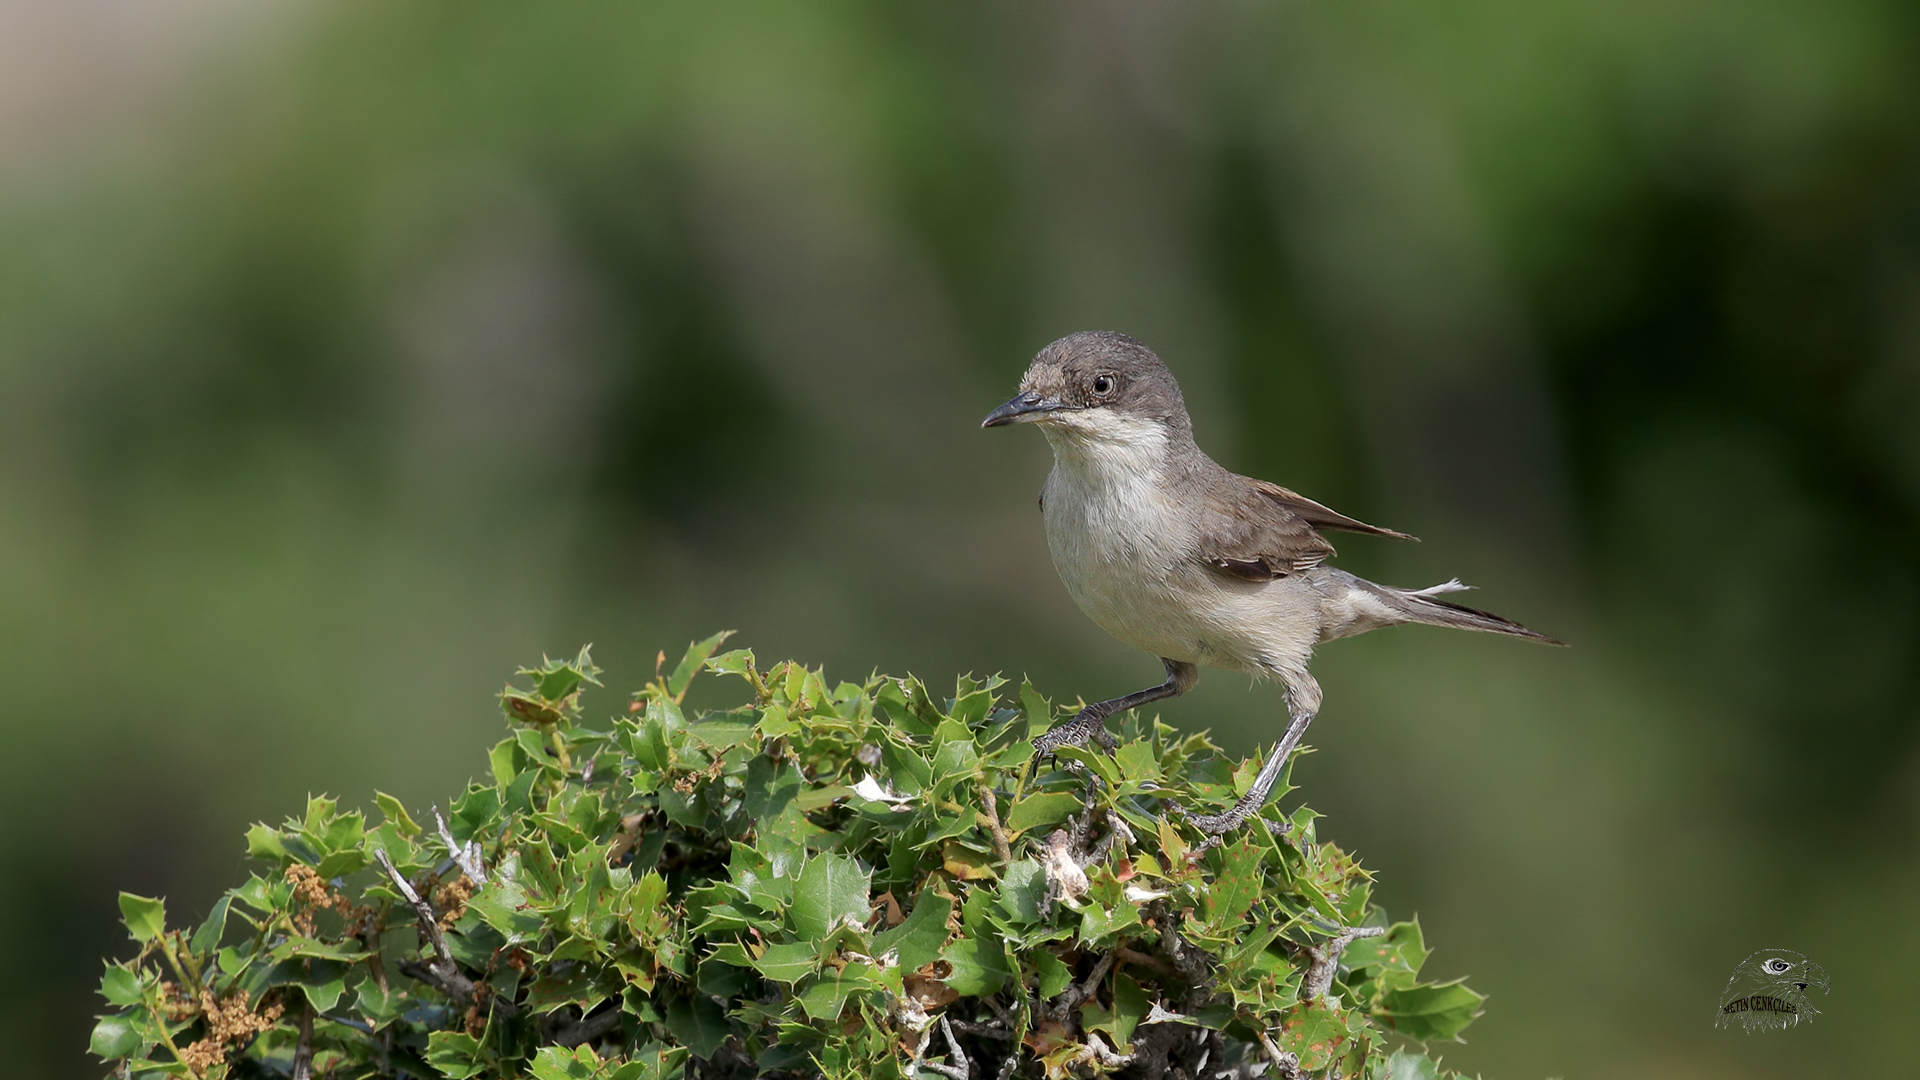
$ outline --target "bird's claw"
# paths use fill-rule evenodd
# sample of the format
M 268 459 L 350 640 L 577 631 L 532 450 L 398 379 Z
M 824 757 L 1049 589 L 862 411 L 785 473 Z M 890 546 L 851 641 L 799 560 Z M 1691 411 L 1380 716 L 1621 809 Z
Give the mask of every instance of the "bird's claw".
M 1085 745 L 1089 740 L 1110 753 L 1118 747 L 1118 740 L 1106 730 L 1103 716 L 1084 709 L 1072 719 L 1046 732 L 1034 740 L 1035 757 L 1041 757 L 1052 754 L 1061 747 Z
M 1180 807 L 1175 806 L 1174 811 L 1206 836 L 1200 844 L 1190 850 L 1197 855 L 1223 842 L 1227 836 L 1258 815 L 1261 806 L 1257 805 L 1248 807 L 1237 804 L 1225 812 L 1218 814 L 1197 814 Z M 1269 822 L 1270 827 L 1275 828 L 1278 838 L 1284 839 L 1291 831 L 1290 825 L 1284 823 L 1274 826 Z

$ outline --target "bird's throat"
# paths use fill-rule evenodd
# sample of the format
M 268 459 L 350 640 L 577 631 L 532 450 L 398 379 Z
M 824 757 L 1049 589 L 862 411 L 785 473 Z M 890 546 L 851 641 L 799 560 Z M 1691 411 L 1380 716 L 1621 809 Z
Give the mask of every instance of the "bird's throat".
M 1104 409 L 1061 414 L 1040 425 L 1055 454 L 1057 466 L 1079 474 L 1099 485 L 1122 484 L 1158 477 L 1163 471 L 1172 439 L 1165 425 L 1157 420 L 1128 416 Z

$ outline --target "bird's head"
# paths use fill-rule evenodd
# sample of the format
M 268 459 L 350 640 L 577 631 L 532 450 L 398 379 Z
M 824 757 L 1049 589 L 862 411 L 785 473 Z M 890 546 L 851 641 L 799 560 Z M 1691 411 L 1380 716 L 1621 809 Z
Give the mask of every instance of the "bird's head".
M 1189 418 L 1176 380 L 1158 356 L 1141 342 L 1118 333 L 1090 331 L 1073 334 L 1051 343 L 1034 358 L 1020 384 L 1020 393 L 985 417 L 982 428 L 1027 422 L 1040 423 L 1049 433 L 1092 439 L 1133 437 L 1144 431 L 1190 433 Z

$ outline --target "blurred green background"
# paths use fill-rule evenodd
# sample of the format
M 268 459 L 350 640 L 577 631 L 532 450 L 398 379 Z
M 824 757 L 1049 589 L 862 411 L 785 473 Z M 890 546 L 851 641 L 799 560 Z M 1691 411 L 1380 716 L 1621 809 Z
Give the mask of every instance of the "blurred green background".
M 1055 697 L 1116 695 L 1158 679 L 1158 664 L 1109 640 L 1075 611 L 1051 571 L 1033 501 L 1049 457 L 1035 432 L 976 430 L 1041 345 L 1078 328 L 1128 331 L 1169 359 L 1215 457 L 1426 541 L 1344 540 L 1343 567 L 1406 586 L 1464 576 L 1486 606 L 1573 642 L 1572 651 L 1410 628 L 1328 646 L 1317 665 L 1328 701 L 1297 775 L 1331 836 L 1365 856 L 1394 915 L 1420 914 L 1441 974 L 1471 974 L 1490 1007 L 1447 1063 L 1496 1078 L 1909 1077 L 1920 991 L 1920 65 L 1920 9 L 1887 0 L 1506 0 L 1139 4 L 398 5 L 6 0 L 0 7 L 0 817 L 0 1042 L 14 1079 L 97 1076 L 83 1050 L 101 956 L 125 951 L 114 892 L 162 894 L 188 918 L 244 873 L 240 832 L 323 791 L 365 801 L 377 787 L 420 807 L 456 792 L 502 726 L 492 696 L 514 666 L 594 642 L 611 707 L 689 639 L 728 626 L 764 658 L 803 657 L 839 674 L 1025 672 Z M 1833 973 L 1824 1016 L 1787 1033 L 1748 1037 L 1710 1026 L 1734 964 L 1762 946 L 1799 949 Z M 1219 672 L 1163 712 L 1245 749 L 1278 735 L 1280 694 Z

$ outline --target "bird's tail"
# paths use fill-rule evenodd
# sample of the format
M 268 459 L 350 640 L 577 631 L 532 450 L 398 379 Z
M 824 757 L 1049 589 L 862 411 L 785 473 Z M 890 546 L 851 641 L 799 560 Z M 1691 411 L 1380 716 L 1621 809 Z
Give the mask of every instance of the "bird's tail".
M 1565 643 L 1500 616 L 1440 599 L 1441 595 L 1470 589 L 1456 578 L 1441 584 L 1418 590 L 1409 590 L 1385 587 L 1399 602 L 1401 610 L 1409 621 L 1431 625 L 1504 634 L 1558 646 Z

